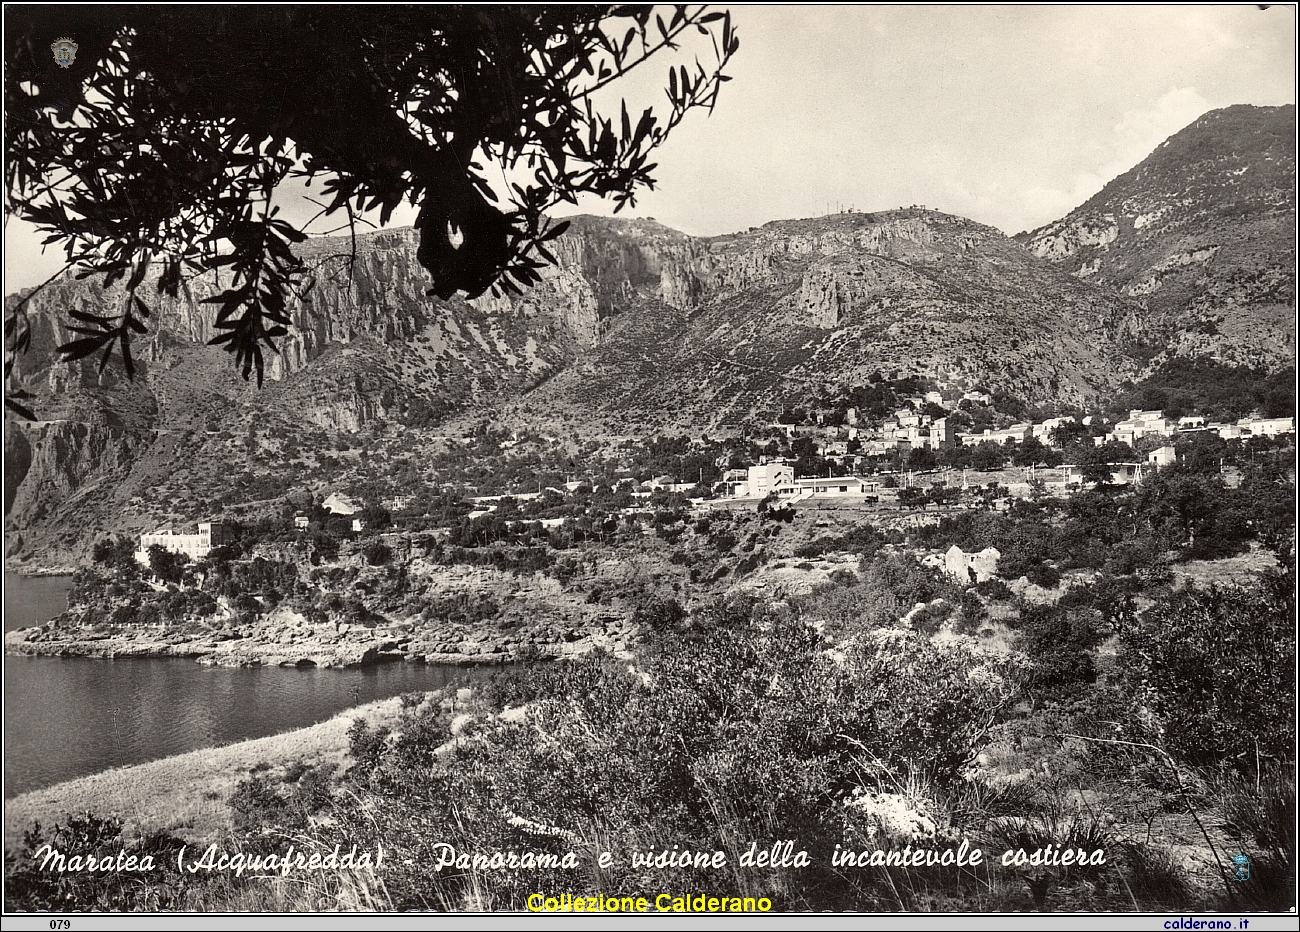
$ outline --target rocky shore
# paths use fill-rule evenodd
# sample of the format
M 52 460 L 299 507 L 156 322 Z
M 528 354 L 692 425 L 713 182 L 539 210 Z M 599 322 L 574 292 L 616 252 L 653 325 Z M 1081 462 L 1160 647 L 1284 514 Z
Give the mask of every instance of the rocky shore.
M 186 657 L 205 664 L 235 667 L 262 666 L 344 668 L 396 661 L 460 665 L 496 664 L 577 656 L 598 647 L 620 654 L 626 651 L 633 632 L 630 623 L 608 615 L 601 624 L 567 628 L 550 625 L 501 631 L 489 625 L 422 625 L 416 621 L 374 626 L 332 622 L 314 623 L 298 612 L 278 609 L 253 623 L 236 626 L 209 624 L 112 626 L 79 623 L 73 611 L 39 626 L 21 628 L 5 634 L 5 652 L 13 654 L 111 659 L 134 657 Z

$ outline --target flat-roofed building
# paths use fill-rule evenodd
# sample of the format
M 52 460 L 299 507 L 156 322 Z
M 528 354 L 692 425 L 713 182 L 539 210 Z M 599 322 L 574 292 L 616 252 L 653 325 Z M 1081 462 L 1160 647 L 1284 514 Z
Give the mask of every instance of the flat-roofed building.
M 795 479 L 782 484 L 775 489 L 777 495 L 783 498 L 806 497 L 817 497 L 862 496 L 878 493 L 881 483 L 854 476 L 847 477 L 811 477 Z
M 779 462 L 774 462 L 748 467 L 747 495 L 751 497 L 765 497 L 775 491 L 778 485 L 785 484 L 792 484 L 794 480 L 794 473 L 793 466 Z
M 192 561 L 196 562 L 206 557 L 211 550 L 233 540 L 233 534 L 222 522 L 203 522 L 198 525 L 198 533 L 193 535 L 176 533 L 168 528 L 151 534 L 142 534 L 140 548 L 135 554 L 137 560 L 144 565 L 148 566 L 148 551 L 153 546 L 160 546 L 171 552 L 186 555 Z

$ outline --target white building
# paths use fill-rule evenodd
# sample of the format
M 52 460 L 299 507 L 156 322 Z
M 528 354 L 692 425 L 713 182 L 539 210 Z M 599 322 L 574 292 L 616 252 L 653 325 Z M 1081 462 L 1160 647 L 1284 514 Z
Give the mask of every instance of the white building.
M 321 506 L 331 514 L 348 516 L 360 511 L 362 507 L 340 493 L 335 492 L 325 499 Z
M 1044 443 L 1048 443 L 1052 432 L 1065 424 L 1071 424 L 1075 423 L 1075 418 L 1069 415 L 1047 419 L 1039 424 L 1033 425 L 1032 432 L 1032 436 L 1036 439 Z
M 1264 418 L 1252 417 L 1240 419 L 1237 425 L 1244 430 L 1248 430 L 1252 436 L 1265 436 L 1272 437 L 1288 433 L 1294 433 L 1294 419 L 1290 417 L 1282 418 Z
M 963 446 L 976 446 L 983 442 L 991 442 L 1004 445 L 1008 440 L 1017 443 L 1023 443 L 1032 436 L 1033 426 L 1027 423 L 1019 423 L 1009 427 L 992 430 L 988 429 L 979 434 L 973 433 L 958 435 Z
M 944 555 L 944 568 L 949 575 L 963 584 L 983 582 L 993 577 L 997 571 L 1000 553 L 996 548 L 989 547 L 977 553 L 966 553 L 954 543 Z
M 778 486 L 775 490 L 778 496 L 785 499 L 798 498 L 812 498 L 864 496 L 878 492 L 881 484 L 858 477 L 813 477 L 796 479 Z
M 1148 454 L 1147 459 L 1148 464 L 1161 468 L 1175 464 L 1177 460 L 1176 450 L 1173 446 L 1165 445 Z
M 784 484 L 794 484 L 794 471 L 792 466 L 784 463 L 774 462 L 749 467 L 745 494 L 751 497 L 765 497 L 775 491 L 778 486 Z
M 193 563 L 206 557 L 213 548 L 229 542 L 234 537 L 223 523 L 217 522 L 205 522 L 198 525 L 198 533 L 193 535 L 178 534 L 169 529 L 150 534 L 141 535 L 140 549 L 135 553 L 136 560 L 144 565 L 148 565 L 148 551 L 153 546 L 160 546 L 171 552 L 186 555 Z
M 1125 485 L 1140 482 L 1142 478 L 1142 464 L 1136 463 L 1107 463 L 1111 471 L 1110 483 L 1114 485 Z M 1083 476 L 1083 467 L 1076 465 L 1061 465 L 1064 476 L 1064 485 L 1081 487 L 1085 484 Z
M 1113 439 L 1131 445 L 1136 441 L 1146 436 L 1172 436 L 1177 432 L 1178 426 L 1173 420 L 1164 417 L 1162 410 L 1145 410 L 1131 409 L 1127 419 L 1116 424 L 1113 432 L 1107 435 L 1107 439 Z

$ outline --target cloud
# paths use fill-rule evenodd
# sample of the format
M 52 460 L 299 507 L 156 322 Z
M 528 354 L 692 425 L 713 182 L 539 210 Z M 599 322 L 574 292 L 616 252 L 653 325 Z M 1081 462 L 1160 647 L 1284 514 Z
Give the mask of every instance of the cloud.
M 1126 111 L 1112 130 L 1112 157 L 1106 167 L 1122 166 L 1107 177 L 1113 177 L 1138 163 L 1166 139 L 1191 123 L 1213 107 L 1194 87 L 1170 88 L 1149 108 Z
M 1007 233 L 1033 229 L 1064 216 L 1101 190 L 1107 183 L 1140 163 L 1164 141 L 1213 108 L 1195 87 L 1173 87 L 1148 106 L 1125 111 L 1099 146 L 1097 164 L 1073 173 L 1062 185 L 1031 187 L 1019 191 L 1003 192 L 1004 200 L 998 211 L 1004 221 L 992 221 Z

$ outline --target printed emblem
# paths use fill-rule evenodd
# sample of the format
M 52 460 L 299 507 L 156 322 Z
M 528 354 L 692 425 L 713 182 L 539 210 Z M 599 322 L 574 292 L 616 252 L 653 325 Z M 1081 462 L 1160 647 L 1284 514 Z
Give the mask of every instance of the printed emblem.
M 55 60 L 61 67 L 66 69 L 74 63 L 76 53 L 79 47 L 75 41 L 66 37 L 62 37 L 55 40 L 51 46 Z
M 1237 868 L 1233 879 L 1239 882 L 1244 882 L 1250 879 L 1250 862 L 1248 856 L 1243 853 L 1232 856 L 1233 865 Z

